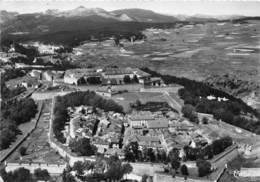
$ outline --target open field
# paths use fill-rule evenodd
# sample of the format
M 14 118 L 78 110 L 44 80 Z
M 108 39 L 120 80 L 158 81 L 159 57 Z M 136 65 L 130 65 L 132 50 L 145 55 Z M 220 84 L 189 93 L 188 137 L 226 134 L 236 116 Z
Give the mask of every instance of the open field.
M 99 65 L 103 64 L 106 65 L 129 66 L 135 65 L 139 67 L 144 66 L 148 66 L 161 72 L 178 76 L 185 76 L 194 79 L 202 79 L 209 74 L 217 74 L 234 73 L 242 75 L 243 79 L 253 79 L 257 82 L 256 78 L 259 66 L 259 42 L 258 35 L 260 31 L 260 23 L 256 21 L 249 21 L 249 24 L 242 24 L 236 27 L 236 24 L 228 23 L 221 25 L 214 23 L 197 24 L 191 27 L 183 27 L 171 29 L 147 29 L 144 33 L 147 37 L 147 41 L 137 43 L 133 45 L 129 43 L 124 43 L 124 48 L 115 47 L 112 42 L 106 42 L 99 44 L 87 43 L 79 47 L 82 54 L 74 57 L 76 61 L 79 60 L 81 65 Z M 250 54 L 245 57 L 243 54 Z M 237 52 L 247 50 L 246 52 Z
M 118 103 L 123 106 L 125 111 L 127 112 L 131 111 L 129 110 L 131 109 L 129 104 L 132 103 L 133 103 L 137 100 L 139 100 L 143 103 L 145 103 L 149 101 L 156 102 L 167 102 L 167 101 L 163 95 L 162 93 L 146 92 L 126 92 L 128 93 L 117 94 L 112 97 L 112 99 L 116 101 Z
M 259 60 L 260 52 L 259 42 L 260 22 L 255 20 L 250 20 L 246 24 L 235 24 L 228 22 L 220 24 L 218 23 L 212 23 L 198 24 L 190 26 L 183 26 L 178 28 L 164 29 L 146 29 L 143 33 L 147 36 L 147 41 L 138 41 L 132 45 L 130 42 L 122 42 L 123 48 L 116 47 L 111 39 L 100 43 L 86 43 L 78 47 L 79 55 L 73 54 L 74 63 L 82 67 L 91 66 L 109 65 L 139 67 L 148 67 L 163 74 L 169 74 L 181 77 L 185 77 L 198 80 L 203 80 L 209 76 L 214 74 L 218 75 L 231 74 L 237 75 L 241 80 L 252 81 L 255 85 L 260 85 L 259 72 L 260 64 Z M 246 102 L 251 99 L 244 98 Z

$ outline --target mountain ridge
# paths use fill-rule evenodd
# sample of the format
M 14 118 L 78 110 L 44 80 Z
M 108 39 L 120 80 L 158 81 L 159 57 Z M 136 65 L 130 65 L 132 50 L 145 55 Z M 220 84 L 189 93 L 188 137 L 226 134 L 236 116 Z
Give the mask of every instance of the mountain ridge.
M 63 11 L 56 9 L 49 9 L 43 12 L 29 13 L 24 13 L 20 14 L 17 12 L 10 12 L 2 9 L 0 16 L 1 16 L 1 24 L 14 19 L 20 15 L 32 14 L 43 15 L 48 15 L 56 17 L 86 17 L 96 15 L 104 18 L 113 19 L 119 21 L 124 21 L 128 22 L 131 21 L 144 22 L 165 23 L 169 23 L 179 21 L 213 21 L 230 20 L 234 20 L 242 18 L 248 18 L 247 16 L 241 15 L 208 15 L 204 14 L 186 15 L 183 14 L 169 15 L 158 13 L 151 10 L 135 8 L 125 9 L 119 9 L 111 11 L 107 11 L 101 8 L 87 8 L 83 6 L 78 7 L 70 10 L 63 10 Z

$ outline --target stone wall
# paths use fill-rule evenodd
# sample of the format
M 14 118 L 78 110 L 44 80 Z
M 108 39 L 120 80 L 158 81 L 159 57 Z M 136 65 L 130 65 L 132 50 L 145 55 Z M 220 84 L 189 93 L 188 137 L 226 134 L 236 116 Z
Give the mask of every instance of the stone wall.
M 214 157 L 211 161 L 210 159 L 211 164 L 213 168 L 217 168 L 223 166 L 229 162 L 230 161 L 237 157 L 239 155 L 238 146 L 234 144 L 235 145 L 233 145 L 229 147 L 223 152 Z
M 73 166 L 75 162 L 80 161 L 95 161 L 95 156 L 85 157 L 76 156 L 76 155 L 69 151 L 68 147 L 62 144 L 56 139 L 52 129 L 53 127 L 53 110 L 55 106 L 55 96 L 52 100 L 52 108 L 50 122 L 49 126 L 48 141 L 51 147 L 61 155 L 64 159 L 68 160 L 69 164 L 72 166 Z
M 35 92 L 30 96 L 35 100 L 42 100 L 51 99 L 57 96 L 62 96 L 67 94 L 71 92 L 64 92 L 58 91 L 60 92 Z
M 185 178 L 180 176 L 175 176 L 173 179 L 172 175 L 163 173 L 155 173 L 153 178 L 153 182 L 209 182 L 213 181 L 209 179 L 199 178 L 198 179 L 186 177 L 188 178 L 186 180 Z
M 143 92 L 165 92 L 165 91 L 167 92 L 178 93 L 178 91 L 180 88 L 184 88 L 181 86 L 168 86 L 166 87 L 153 87 L 141 88 L 140 91 Z

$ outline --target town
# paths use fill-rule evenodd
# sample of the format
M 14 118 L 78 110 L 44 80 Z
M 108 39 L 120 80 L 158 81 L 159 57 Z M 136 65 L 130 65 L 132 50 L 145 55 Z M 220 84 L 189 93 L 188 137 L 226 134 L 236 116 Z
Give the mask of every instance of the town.
M 109 36 L 102 39 L 93 35 L 89 39 L 76 46 L 69 46 L 64 44 L 44 43 L 40 41 L 12 42 L 0 51 L 1 94 L 0 181 L 34 182 L 39 181 L 79 182 L 90 181 L 110 181 L 167 182 L 171 181 L 182 182 L 248 181 L 253 178 L 256 180 L 260 179 L 259 154 L 260 132 L 259 111 L 233 95 L 203 82 L 180 76 L 176 76 L 158 71 L 140 60 L 138 64 L 129 64 L 113 62 L 101 64 L 96 64 L 95 60 L 106 62 L 106 58 L 99 55 L 103 52 L 121 56 L 122 60 L 136 57 L 139 47 L 151 40 L 137 34 L 129 34 L 125 36 Z M 145 29 L 146 36 L 150 36 L 157 40 L 167 41 L 158 34 L 180 34 L 179 30 L 190 30 L 195 27 L 205 26 L 201 23 L 180 23 L 175 25 L 176 30 L 157 28 L 149 28 Z M 163 61 L 165 56 L 172 56 L 167 53 L 154 52 L 150 54 L 144 54 L 143 58 L 153 61 Z M 235 48 L 235 53 L 242 50 L 257 53 L 257 48 Z M 199 42 L 192 40 L 186 41 L 182 40 L 180 44 L 191 44 Z M 203 48 L 184 53 L 191 56 Z M 245 26 L 237 22 L 234 27 Z M 182 56 L 180 52 L 173 56 Z M 82 61 L 91 59 L 91 63 Z

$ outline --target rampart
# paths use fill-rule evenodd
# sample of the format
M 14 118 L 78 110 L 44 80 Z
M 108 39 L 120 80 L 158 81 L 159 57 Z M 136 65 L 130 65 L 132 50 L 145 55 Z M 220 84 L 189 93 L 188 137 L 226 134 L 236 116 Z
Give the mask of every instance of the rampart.
M 168 86 L 164 87 L 148 87 L 140 88 L 140 92 L 166 92 L 164 91 L 169 92 L 178 93 L 178 90 L 184 87 L 182 86 Z
M 217 155 L 211 160 L 210 161 L 213 168 L 217 168 L 221 166 L 223 166 L 227 163 L 235 158 L 239 155 L 238 146 L 235 144 L 225 149 L 225 151 Z
M 80 161 L 95 161 L 95 157 L 94 156 L 86 157 L 81 156 L 77 156 L 70 151 L 69 150 L 67 146 L 65 146 L 58 141 L 55 137 L 54 133 L 53 132 L 53 112 L 55 105 L 55 98 L 56 100 L 55 96 L 52 100 L 52 106 L 51 113 L 50 124 L 48 136 L 48 141 L 51 147 L 56 151 L 65 159 L 68 161 L 71 166 L 73 166 L 75 162 Z

